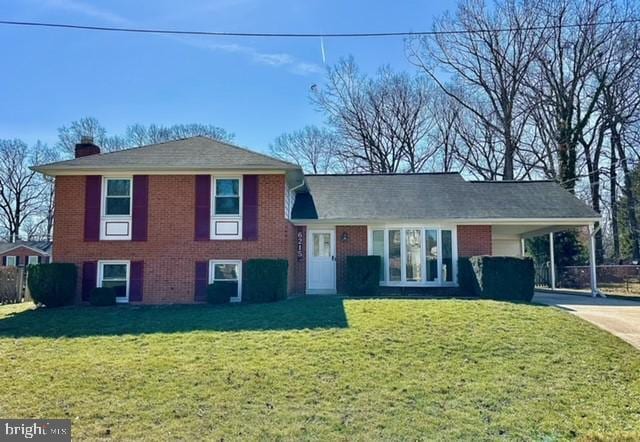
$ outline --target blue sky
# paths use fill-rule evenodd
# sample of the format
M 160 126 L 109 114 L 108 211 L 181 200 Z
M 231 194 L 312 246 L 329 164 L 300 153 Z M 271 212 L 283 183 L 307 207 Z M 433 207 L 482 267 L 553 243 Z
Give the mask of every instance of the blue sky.
M 322 122 L 322 116 L 309 104 L 310 85 L 323 83 L 324 69 L 318 38 L 303 40 L 142 35 L 0 26 L 0 138 L 21 138 L 31 143 L 39 139 L 49 143 L 55 142 L 58 127 L 84 116 L 96 116 L 111 134 L 120 133 L 130 123 L 211 123 L 235 133 L 237 143 L 259 150 L 266 150 L 270 142 L 281 133 Z M 11 20 L 61 22 L 78 24 L 250 32 L 333 32 L 412 31 L 430 29 L 434 17 L 453 7 L 454 1 L 375 1 L 292 0 L 284 1 L 225 0 L 90 1 L 86 0 L 3 0 L 0 17 Z M 396 69 L 413 69 L 405 59 L 403 38 L 379 39 L 325 39 L 326 63 L 333 64 L 341 57 L 353 55 L 365 72 L 374 72 L 380 65 L 389 64 Z

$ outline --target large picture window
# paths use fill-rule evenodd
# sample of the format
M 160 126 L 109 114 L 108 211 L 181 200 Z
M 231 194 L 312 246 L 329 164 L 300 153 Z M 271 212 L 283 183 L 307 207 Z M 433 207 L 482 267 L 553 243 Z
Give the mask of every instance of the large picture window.
M 450 285 L 456 282 L 456 263 L 457 255 L 454 230 L 450 228 L 418 227 L 390 227 L 370 228 L 369 239 L 369 254 L 381 256 L 381 273 L 380 280 L 382 285 Z

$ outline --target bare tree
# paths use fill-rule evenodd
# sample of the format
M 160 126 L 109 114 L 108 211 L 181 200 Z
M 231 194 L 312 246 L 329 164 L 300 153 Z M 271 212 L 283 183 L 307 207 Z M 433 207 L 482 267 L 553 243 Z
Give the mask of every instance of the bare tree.
M 312 100 L 327 116 L 330 123 L 342 140 L 339 156 L 350 163 L 347 167 L 353 170 L 362 170 L 370 172 L 389 173 L 405 170 L 416 172 L 422 169 L 427 161 L 436 153 L 423 144 L 431 123 L 426 112 L 429 101 L 429 96 L 425 82 L 404 73 L 394 73 L 387 67 L 380 69 L 375 79 L 371 79 L 360 73 L 352 57 L 341 62 L 328 70 L 327 81 L 323 88 L 312 87 Z
M 21 238 L 23 224 L 27 219 L 37 215 L 42 206 L 42 197 L 45 189 L 40 180 L 40 175 L 30 169 L 30 166 L 40 163 L 45 147 L 41 142 L 32 147 L 17 139 L 0 141 L 0 220 L 11 242 Z
M 445 14 L 433 27 L 438 34 L 414 38 L 408 46 L 411 61 L 416 65 L 450 97 L 462 106 L 484 127 L 491 131 L 484 138 L 493 138 L 492 142 L 501 145 L 502 165 L 501 176 L 505 179 L 513 179 L 517 152 L 528 117 L 528 109 L 522 105 L 526 78 L 530 68 L 544 42 L 543 32 L 530 29 L 540 26 L 540 17 L 535 13 L 534 2 L 521 2 L 514 0 L 495 1 L 489 6 L 482 0 L 466 0 L 460 2 L 455 15 Z M 452 82 L 444 82 L 440 74 L 443 70 L 452 78 Z M 505 28 L 513 31 L 502 32 Z
M 462 112 L 458 103 L 447 95 L 438 90 L 434 94 L 430 111 L 430 116 L 434 125 L 433 130 L 428 134 L 429 142 L 437 151 L 434 161 L 430 168 L 431 170 L 446 172 L 455 171 L 459 163 L 458 161 L 459 147 L 461 143 L 459 132 L 460 120 Z
M 127 146 L 131 147 L 164 142 L 177 139 L 181 139 L 196 136 L 205 136 L 222 141 L 233 141 L 234 135 L 220 127 L 208 124 L 202 124 L 192 123 L 190 124 L 176 124 L 168 126 L 153 124 L 147 126 L 140 124 L 135 124 L 128 126 L 123 137 Z
M 75 147 L 81 138 L 87 136 L 92 138 L 96 144 L 100 146 L 102 150 L 106 152 L 120 150 L 129 147 L 131 147 L 126 137 L 115 135 L 109 136 L 105 127 L 94 117 L 84 117 L 80 119 L 72 122 L 68 125 L 63 126 L 58 129 L 58 140 L 55 147 L 64 154 L 73 156 Z
M 555 144 L 556 152 L 550 151 L 552 155 L 557 153 L 557 180 L 573 193 L 579 176 L 577 171 L 578 148 L 585 139 L 585 134 L 596 115 L 598 101 L 606 84 L 616 81 L 611 62 L 615 47 L 620 40 L 620 34 L 624 27 L 616 3 L 608 0 L 548 0 L 537 13 L 549 18 L 550 27 L 544 32 L 548 36 L 530 77 L 530 90 L 533 100 L 531 104 L 538 112 L 538 131 Z M 593 76 L 599 70 L 600 82 Z
M 337 157 L 339 139 L 333 132 L 325 128 L 321 128 L 314 126 L 307 126 L 300 130 L 278 136 L 270 146 L 270 150 L 271 154 L 286 161 L 293 162 L 301 166 L 306 172 L 316 174 L 326 174 L 336 171 L 338 166 Z
M 234 135 L 217 126 L 205 124 L 178 124 L 167 126 L 152 124 L 147 126 L 140 124 L 135 124 L 128 126 L 123 135 L 108 135 L 106 128 L 94 117 L 84 117 L 58 129 L 58 141 L 55 146 L 62 152 L 68 155 L 73 155 L 76 143 L 84 136 L 89 136 L 106 152 L 115 151 L 127 148 L 201 135 L 222 141 L 231 141 Z

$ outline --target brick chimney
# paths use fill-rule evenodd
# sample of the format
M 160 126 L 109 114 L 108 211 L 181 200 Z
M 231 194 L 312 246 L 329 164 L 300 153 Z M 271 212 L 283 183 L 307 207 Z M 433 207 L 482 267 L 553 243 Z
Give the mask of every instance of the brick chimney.
M 82 136 L 80 143 L 75 145 L 75 158 L 85 157 L 91 155 L 100 154 L 100 150 L 99 146 L 98 146 L 93 143 L 93 138 L 89 136 Z

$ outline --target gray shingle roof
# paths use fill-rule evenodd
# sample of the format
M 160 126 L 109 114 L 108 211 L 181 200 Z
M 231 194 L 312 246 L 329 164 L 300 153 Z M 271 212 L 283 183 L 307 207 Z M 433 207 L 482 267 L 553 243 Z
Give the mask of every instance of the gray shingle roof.
M 0 254 L 3 254 L 11 250 L 19 247 L 24 246 L 40 251 L 41 253 L 48 254 L 51 247 L 51 242 L 47 241 L 17 241 L 12 243 L 6 242 L 0 242 Z
M 465 181 L 459 173 L 441 173 L 437 174 L 343 175 L 310 175 L 305 177 L 309 194 L 298 194 L 293 208 L 292 219 L 338 220 L 343 219 L 357 220 L 468 219 L 537 219 L 598 218 L 597 214 L 588 206 L 554 182 L 546 181 L 491 181 L 485 182 Z
M 34 167 L 34 170 L 47 174 L 55 175 L 61 173 L 67 173 L 106 170 L 146 171 L 199 170 L 299 170 L 299 166 L 272 157 L 230 144 L 215 140 L 202 136 L 197 136 L 189 138 L 84 157 Z

